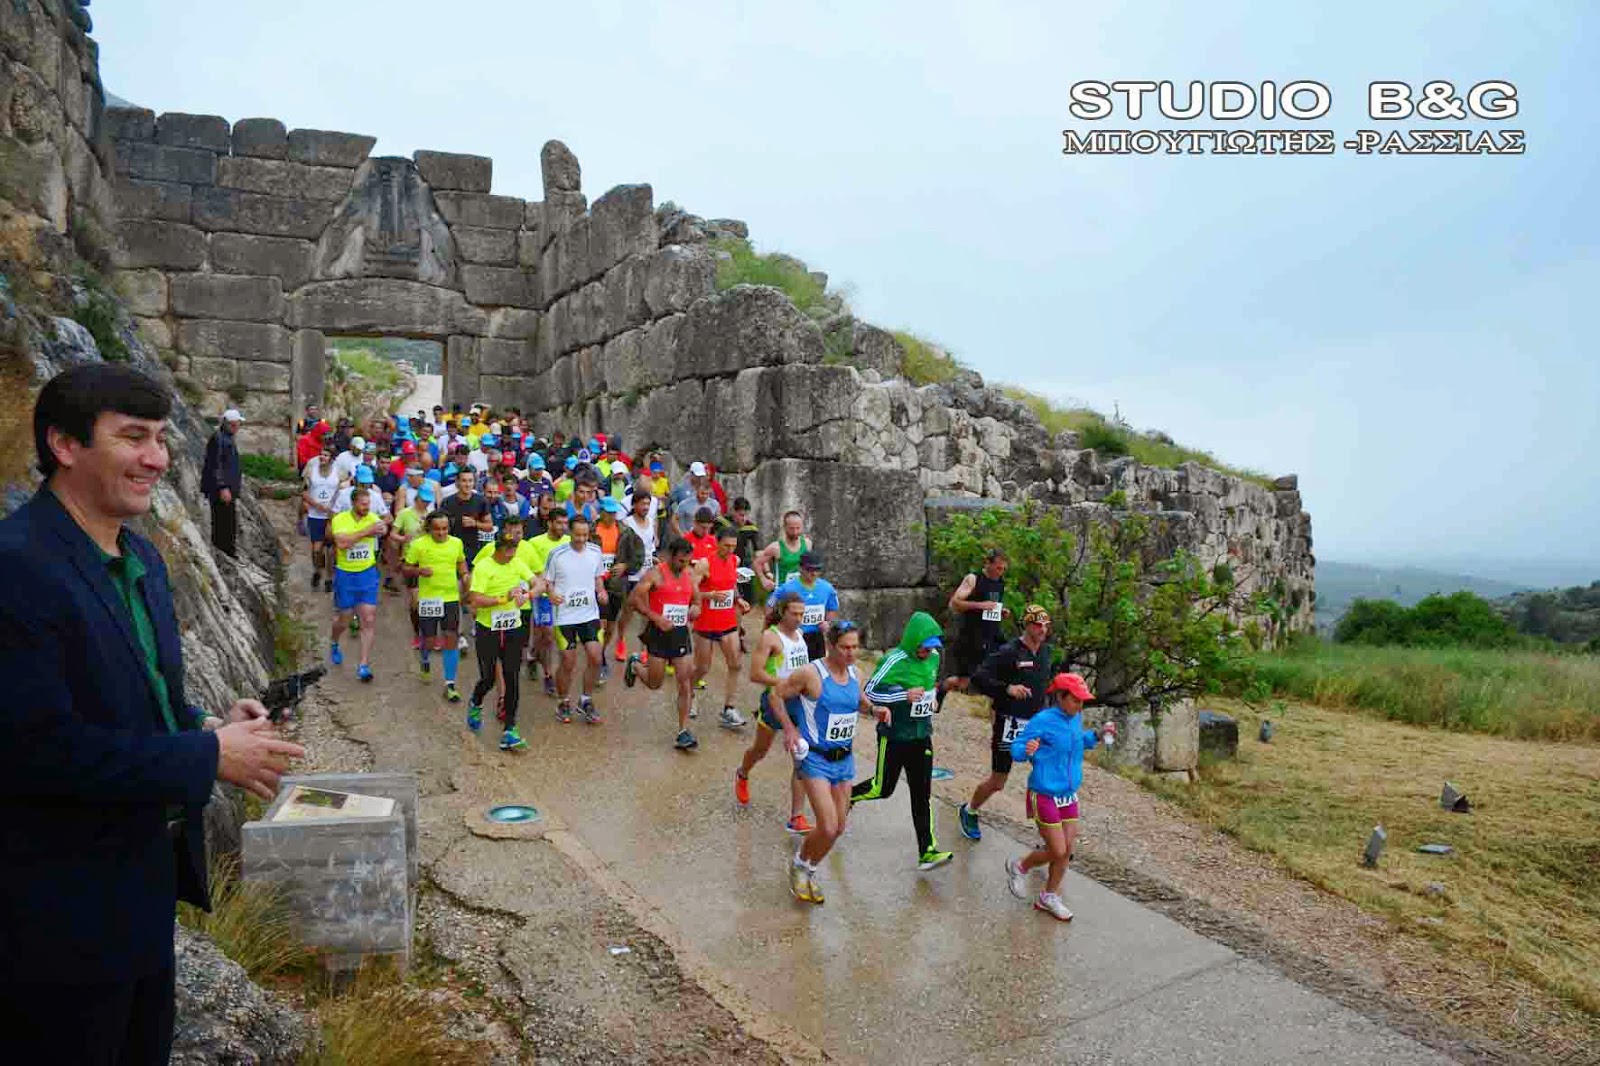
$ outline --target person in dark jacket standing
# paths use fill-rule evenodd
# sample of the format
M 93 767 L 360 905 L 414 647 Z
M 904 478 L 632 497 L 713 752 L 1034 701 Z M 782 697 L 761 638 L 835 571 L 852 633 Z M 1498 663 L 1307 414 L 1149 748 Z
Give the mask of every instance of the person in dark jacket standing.
M 1048 685 L 1054 673 L 1053 664 L 1054 649 L 1047 643 L 1052 619 L 1042 606 L 1033 603 L 1024 610 L 1022 635 L 998 648 L 985 658 L 971 679 L 971 687 L 992 700 L 993 712 L 991 774 L 977 786 L 970 801 L 958 810 L 963 834 L 974 841 L 982 837 L 976 812 L 990 796 L 1004 788 L 1013 764 L 1012 742 L 1043 704 Z
M 235 435 L 244 415 L 236 409 L 230 408 L 223 413 L 218 429 L 207 443 L 202 470 L 201 491 L 210 502 L 212 519 L 212 546 L 232 557 L 236 555 L 237 525 L 237 500 L 242 487 L 242 477 Z
M 36 402 L 33 430 L 44 487 L 0 525 L 0 673 L 8 685 L 0 720 L 0 1063 L 165 1064 L 169 1058 L 174 1016 L 173 912 L 178 899 L 209 906 L 202 812 L 218 779 L 270 800 L 299 746 L 278 739 L 259 701 L 239 700 L 222 719 L 205 715 L 186 702 L 182 650 L 165 564 L 150 543 L 124 526 L 124 521 L 150 511 L 153 492 L 170 463 L 164 436 L 171 398 L 156 380 L 130 366 L 94 362 L 70 368 L 45 385 Z

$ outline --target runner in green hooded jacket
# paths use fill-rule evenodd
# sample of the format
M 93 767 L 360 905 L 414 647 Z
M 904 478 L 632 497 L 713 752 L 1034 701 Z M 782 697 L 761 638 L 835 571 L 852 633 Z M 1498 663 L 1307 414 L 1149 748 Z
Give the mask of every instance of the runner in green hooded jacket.
M 939 625 L 931 615 L 918 611 L 908 621 L 899 645 L 882 660 L 866 687 L 866 696 L 873 704 L 890 708 L 889 722 L 878 725 L 878 747 L 874 778 L 854 785 L 851 803 L 887 798 L 892 795 L 903 769 L 911 792 L 912 815 L 919 852 L 918 870 L 931 870 L 951 860 L 951 852 L 939 851 L 934 834 L 931 789 L 933 762 L 932 734 L 942 642 Z

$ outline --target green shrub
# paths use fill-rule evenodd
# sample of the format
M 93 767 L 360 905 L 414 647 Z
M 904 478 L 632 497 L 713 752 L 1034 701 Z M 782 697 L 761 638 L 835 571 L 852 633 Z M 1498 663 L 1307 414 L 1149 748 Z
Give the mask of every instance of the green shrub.
M 1129 436 L 1125 431 L 1108 423 L 1100 422 L 1087 424 L 1079 432 L 1079 440 L 1081 445 L 1107 457 L 1120 457 L 1129 455 L 1131 451 Z
M 257 453 L 241 453 L 240 458 L 241 470 L 245 475 L 268 481 L 298 481 L 299 475 L 292 463 L 276 455 Z
M 109 362 L 126 362 L 132 355 L 120 332 L 125 318 L 121 304 L 98 273 L 85 266 L 74 274 L 84 290 L 84 300 L 74 306 L 72 317 L 92 335 L 103 359 Z
M 1520 643 L 1520 638 L 1511 624 L 1487 601 L 1469 591 L 1462 590 L 1449 595 L 1432 594 L 1408 609 L 1390 600 L 1356 599 L 1338 623 L 1334 633 L 1335 640 L 1341 643 L 1381 646 L 1504 648 Z
M 947 383 L 967 368 L 962 362 L 935 344 L 907 331 L 896 330 L 891 332 L 906 352 L 902 361 L 902 375 L 907 381 L 916 386 Z
M 715 283 L 719 291 L 743 284 L 771 286 L 781 290 L 800 311 L 809 315 L 816 311 L 834 312 L 847 309 L 841 296 L 829 293 L 825 285 L 812 275 L 803 262 L 781 253 L 757 253 L 749 241 L 736 238 L 722 238 L 711 242 L 713 247 L 727 253 L 730 258 L 719 260 Z

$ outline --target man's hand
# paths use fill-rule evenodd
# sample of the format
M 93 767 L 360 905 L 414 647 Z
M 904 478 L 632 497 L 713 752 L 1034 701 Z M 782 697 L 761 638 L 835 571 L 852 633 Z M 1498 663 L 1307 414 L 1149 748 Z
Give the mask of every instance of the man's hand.
M 1019 684 L 1011 684 L 1006 690 L 1008 695 L 1014 699 L 1027 699 L 1032 695 L 1032 691 L 1028 686 Z
M 267 801 L 271 801 L 275 796 L 281 776 L 288 768 L 289 760 L 305 756 L 305 750 L 300 746 L 277 738 L 275 729 L 265 718 L 253 718 L 224 726 L 216 730 L 219 751 L 217 775 L 218 779 L 241 787 Z
M 907 690 L 907 696 L 910 702 L 914 704 L 920 701 L 925 694 L 926 690 L 920 687 Z
M 224 487 L 219 490 L 218 497 L 221 502 L 226 503 L 230 503 L 234 500 L 230 489 Z
M 1024 747 L 1025 753 L 1031 758 L 1039 749 L 1041 745 L 1041 741 L 1038 737 L 1028 740 Z
M 798 730 L 791 724 L 785 727 L 783 731 L 784 737 L 784 747 L 786 752 L 792 756 L 796 751 L 800 738 Z
M 234 723 L 269 718 L 269 712 L 265 705 L 255 698 L 239 699 L 229 708 L 226 717 L 226 723 Z
M 419 576 L 424 577 L 432 577 L 434 572 L 432 567 L 418 567 Z
M 891 708 L 881 705 L 873 705 L 872 710 L 878 722 L 886 726 L 890 724 L 892 715 Z

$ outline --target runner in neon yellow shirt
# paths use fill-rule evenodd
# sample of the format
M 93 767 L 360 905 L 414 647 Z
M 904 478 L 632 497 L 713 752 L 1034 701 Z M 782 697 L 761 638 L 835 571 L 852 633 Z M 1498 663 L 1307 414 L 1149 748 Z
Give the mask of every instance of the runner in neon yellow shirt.
M 356 676 L 363 681 L 372 681 L 370 656 L 374 635 L 380 573 L 377 564 L 377 539 L 388 532 L 388 524 L 371 511 L 371 490 L 359 483 L 351 492 L 351 510 L 334 514 L 329 527 L 336 553 L 333 596 L 335 613 L 331 631 L 330 661 L 335 665 L 343 664 L 343 655 L 339 642 L 353 612 L 360 620 L 360 659 Z
M 417 582 L 419 632 L 422 637 L 419 653 L 422 679 L 427 680 L 431 677 L 430 650 L 440 651 L 443 662 L 446 700 L 458 703 L 461 698 L 456 682 L 459 663 L 460 589 L 467 575 L 464 549 L 460 540 L 449 533 L 449 518 L 435 511 L 428 519 L 428 533 L 409 542 L 404 559 L 404 571 L 409 581 Z

